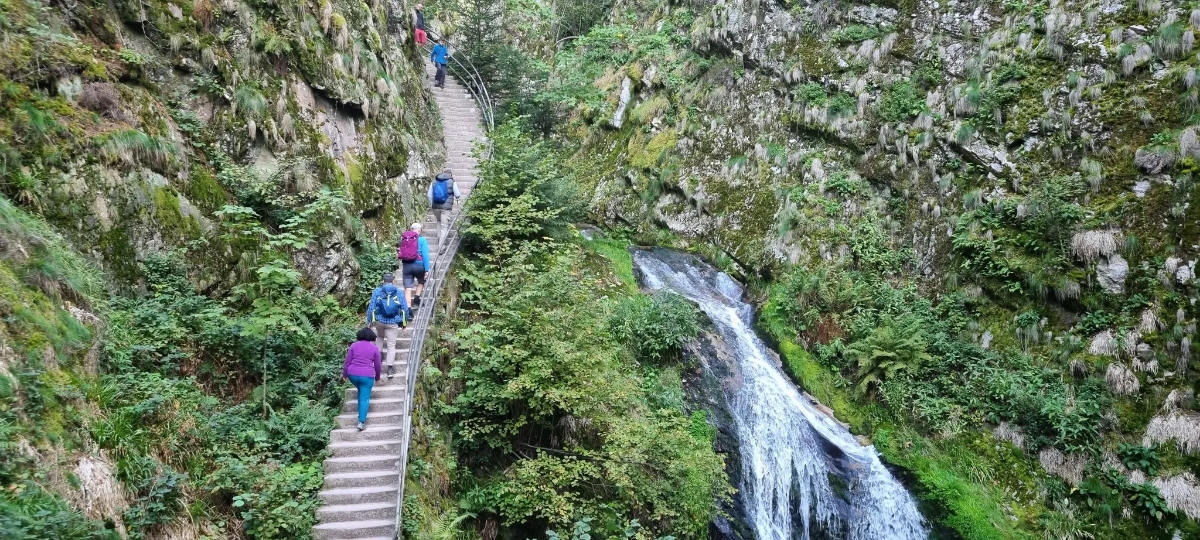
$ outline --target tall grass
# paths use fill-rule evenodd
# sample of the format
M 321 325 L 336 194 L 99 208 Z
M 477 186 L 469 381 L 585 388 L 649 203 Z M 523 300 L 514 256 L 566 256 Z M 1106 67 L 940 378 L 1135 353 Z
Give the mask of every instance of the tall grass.
M 43 220 L 16 207 L 6 198 L 0 195 L 0 227 L 8 241 L 0 246 L 0 260 L 13 260 L 21 270 L 23 280 L 44 290 L 52 283 L 65 286 L 67 291 L 58 291 L 90 305 L 95 305 L 102 300 L 105 294 L 105 282 L 102 274 L 96 266 L 71 249 L 65 240 Z

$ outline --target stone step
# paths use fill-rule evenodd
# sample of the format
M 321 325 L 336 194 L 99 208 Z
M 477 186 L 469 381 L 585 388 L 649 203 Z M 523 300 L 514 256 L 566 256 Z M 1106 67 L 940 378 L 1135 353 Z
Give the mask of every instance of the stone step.
M 328 458 L 323 463 L 324 470 L 328 473 L 338 473 L 380 471 L 390 471 L 399 472 L 399 462 L 398 455 L 368 455 L 364 456 L 348 456 Z
M 384 426 L 395 425 L 399 426 L 402 422 L 404 413 L 401 411 L 390 411 L 374 414 L 368 413 L 366 424 L 372 426 Z M 339 415 L 335 418 L 336 425 L 341 428 L 353 428 L 357 425 L 358 419 L 357 412 Z
M 388 454 L 399 455 L 403 441 L 400 439 L 392 439 L 390 440 L 364 441 L 362 442 L 343 442 L 330 444 L 328 448 L 331 454 L 335 457 L 382 455 Z
M 319 491 L 318 495 L 325 505 L 334 505 L 355 504 L 389 502 L 396 504 L 399 489 L 395 486 L 372 486 L 368 487 L 345 488 Z
M 329 505 L 319 508 L 318 517 L 322 523 L 346 522 L 368 520 L 385 520 L 389 518 L 395 519 L 396 501 L 389 502 L 378 502 L 338 505 Z
M 367 428 L 360 432 L 355 427 L 345 428 L 338 428 L 331 430 L 331 442 L 335 444 L 343 442 L 356 442 L 379 441 L 399 439 L 404 436 L 404 430 L 402 424 L 390 425 L 376 424 L 369 422 Z
M 396 365 L 394 376 L 390 378 L 387 375 L 386 367 L 382 369 L 380 380 L 375 382 L 371 394 L 372 398 L 378 397 L 385 398 L 393 398 L 400 397 L 400 395 L 390 395 L 399 392 L 402 396 L 405 392 L 394 390 L 398 387 L 403 389 L 406 385 L 406 369 Z M 351 387 L 346 389 L 345 400 L 357 400 L 358 391 L 356 387 Z
M 373 394 L 369 401 L 368 416 L 378 413 L 388 411 L 398 411 L 403 410 L 406 401 L 402 398 L 381 398 Z M 357 413 L 358 409 L 358 401 L 356 395 L 355 399 L 344 401 L 342 412 L 346 413 Z
M 338 489 L 360 487 L 381 487 L 388 486 L 393 487 L 398 486 L 398 474 L 394 471 L 362 471 L 360 472 L 334 473 L 325 475 L 323 488 L 328 489 Z
M 373 400 L 377 398 L 384 399 L 392 399 L 403 398 L 407 396 L 405 381 L 398 370 L 396 377 L 392 379 L 396 384 L 383 384 L 388 381 L 385 375 L 372 389 L 371 398 Z M 345 397 L 345 401 L 357 401 L 358 392 L 357 388 L 352 387 L 346 390 Z
M 394 517 L 390 519 L 369 520 L 329 523 L 323 523 L 314 527 L 314 534 L 318 540 L 361 540 L 373 538 L 393 538 L 396 534 Z

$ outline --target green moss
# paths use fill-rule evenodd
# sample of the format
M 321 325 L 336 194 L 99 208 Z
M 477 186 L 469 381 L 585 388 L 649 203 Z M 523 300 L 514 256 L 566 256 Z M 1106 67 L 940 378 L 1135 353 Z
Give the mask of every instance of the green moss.
M 201 233 L 199 225 L 192 216 L 185 216 L 182 211 L 180 202 L 177 192 L 172 188 L 165 186 L 155 187 L 152 194 L 155 206 L 155 217 L 157 221 L 156 225 L 167 235 L 173 236 L 175 240 L 189 239 L 199 237 Z
M 587 244 L 592 250 L 606 258 L 613 264 L 613 272 L 630 291 L 637 291 L 637 284 L 633 272 L 632 256 L 629 251 L 630 245 L 628 241 L 612 238 L 596 238 Z
M 639 103 L 630 114 L 630 120 L 638 124 L 646 124 L 667 110 L 670 106 L 670 102 L 666 96 L 659 94 L 650 99 Z
M 629 139 L 629 164 L 634 167 L 647 170 L 657 168 L 664 153 L 675 150 L 677 142 L 677 134 L 674 129 L 664 129 L 643 144 L 644 135 L 640 133 Z
M 192 168 L 191 180 L 189 184 L 187 193 L 189 200 L 205 211 L 210 213 L 219 209 L 228 202 L 228 196 L 224 189 L 218 184 L 213 174 L 208 168 L 196 166 Z
M 118 226 L 100 234 L 97 245 L 103 258 L 106 269 L 116 278 L 125 283 L 132 283 L 139 277 L 139 271 L 137 265 L 137 254 L 133 246 L 127 231 L 124 227 Z

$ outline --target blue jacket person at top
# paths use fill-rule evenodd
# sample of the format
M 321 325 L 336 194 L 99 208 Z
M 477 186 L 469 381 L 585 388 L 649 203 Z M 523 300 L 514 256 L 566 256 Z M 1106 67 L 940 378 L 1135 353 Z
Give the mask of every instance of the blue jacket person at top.
M 431 53 L 431 60 L 436 66 L 435 86 L 439 88 L 444 88 L 446 73 L 446 67 L 448 50 L 439 37 L 434 39 L 435 44 Z

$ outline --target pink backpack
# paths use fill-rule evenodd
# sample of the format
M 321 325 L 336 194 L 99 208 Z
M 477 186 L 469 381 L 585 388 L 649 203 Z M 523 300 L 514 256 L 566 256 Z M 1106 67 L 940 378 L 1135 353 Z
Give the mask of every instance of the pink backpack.
M 419 244 L 419 234 L 409 229 L 402 234 L 397 256 L 403 262 L 413 262 L 420 259 Z

